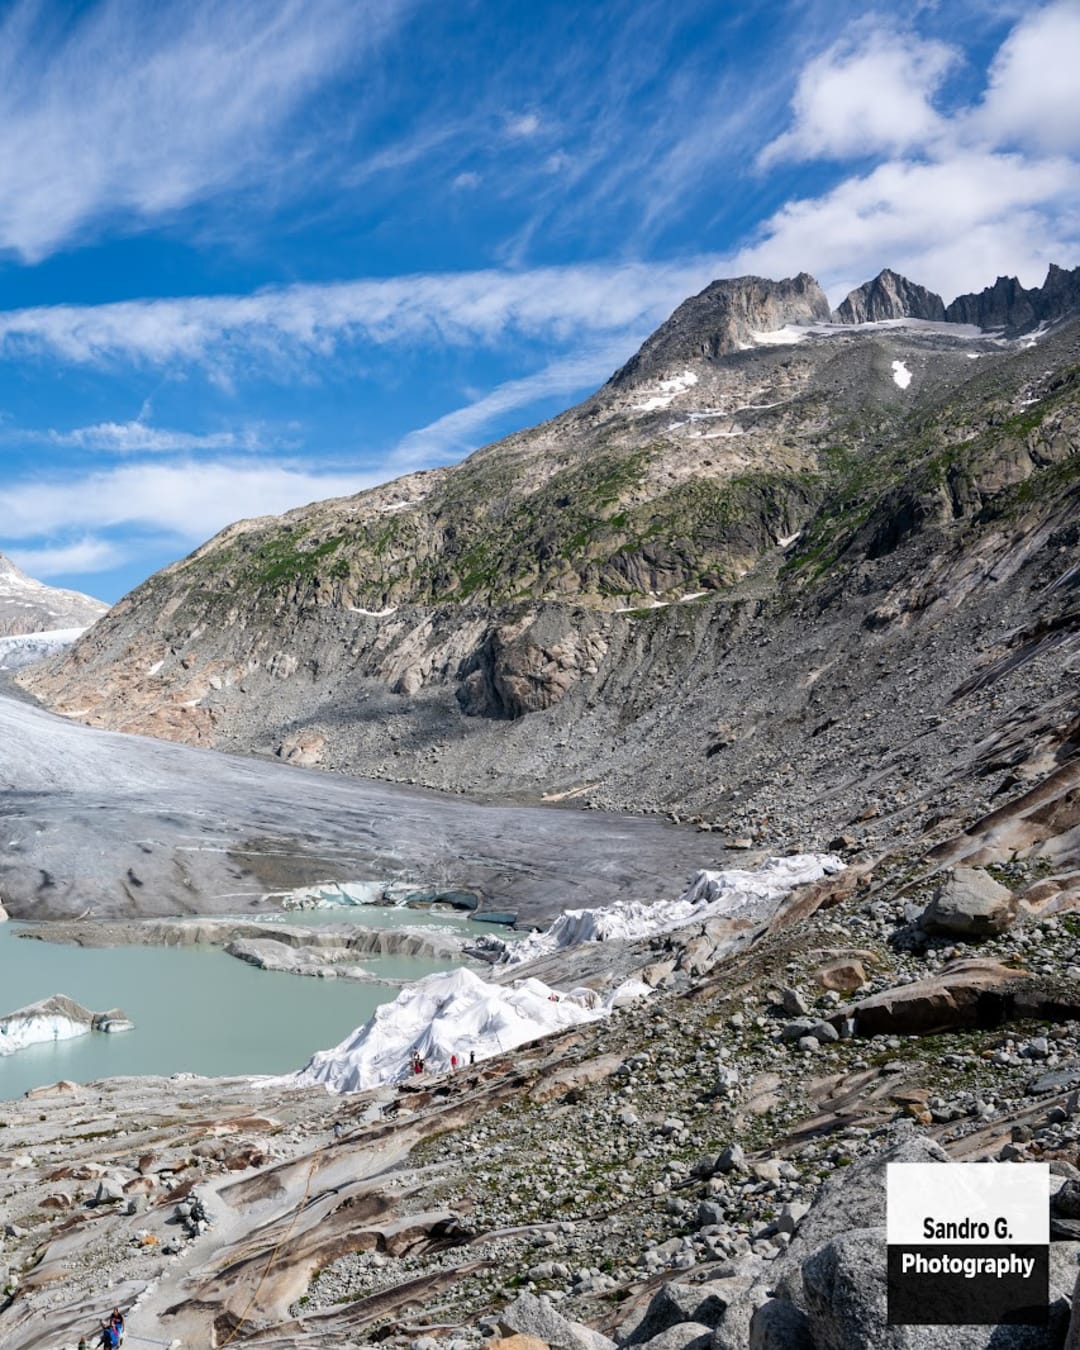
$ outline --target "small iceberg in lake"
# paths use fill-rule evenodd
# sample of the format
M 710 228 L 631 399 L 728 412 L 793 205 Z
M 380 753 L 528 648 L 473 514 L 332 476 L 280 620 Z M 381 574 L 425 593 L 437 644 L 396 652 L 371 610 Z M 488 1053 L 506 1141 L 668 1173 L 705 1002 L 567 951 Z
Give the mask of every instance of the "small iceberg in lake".
M 75 1038 L 94 1031 L 113 1033 L 134 1030 L 134 1024 L 122 1010 L 115 1009 L 104 1012 L 92 1012 L 65 995 L 57 994 L 21 1008 L 0 1017 L 0 1056 L 5 1056 L 32 1045 Z

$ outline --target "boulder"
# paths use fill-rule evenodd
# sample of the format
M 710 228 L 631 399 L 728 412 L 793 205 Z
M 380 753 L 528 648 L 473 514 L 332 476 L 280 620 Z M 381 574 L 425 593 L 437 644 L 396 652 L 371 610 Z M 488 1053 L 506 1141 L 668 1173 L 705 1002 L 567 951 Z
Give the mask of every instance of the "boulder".
M 711 1344 L 713 1332 L 712 1328 L 696 1322 L 690 1321 L 677 1324 L 660 1333 L 645 1343 L 645 1350 L 707 1350 Z
M 1000 1024 L 1008 1012 L 1007 990 L 1028 978 L 1027 973 L 989 959 L 971 958 L 951 962 L 938 973 L 926 979 L 884 990 L 848 1006 L 830 1017 L 834 1024 L 849 1016 L 854 1019 L 856 1034 L 863 1036 L 879 1034 L 931 1034 L 956 1028 Z
M 94 1204 L 98 1206 L 116 1202 L 124 1199 L 125 1195 L 122 1182 L 114 1178 L 106 1177 L 100 1180 L 95 1195 Z
M 852 1230 L 884 1227 L 886 1217 L 886 1168 L 889 1163 L 912 1163 L 949 1162 L 949 1156 L 936 1142 L 914 1134 L 894 1146 L 849 1167 L 838 1170 L 823 1184 L 812 1207 L 802 1219 L 788 1248 L 773 1264 L 770 1274 L 771 1288 L 799 1306 L 803 1305 L 801 1264 L 813 1253 L 833 1239 Z
M 839 1235 L 810 1256 L 802 1265 L 802 1280 L 808 1325 L 814 1350 L 847 1350 L 854 1345 L 868 1350 L 1026 1350 L 1051 1350 L 1062 1345 L 1069 1316 L 1069 1302 L 1062 1288 L 1061 1272 L 1051 1261 L 1049 1325 L 1045 1328 L 1018 1326 L 887 1326 L 886 1228 L 876 1226 Z
M 758 1309 L 769 1298 L 765 1280 L 758 1280 L 732 1300 L 713 1336 L 712 1350 L 747 1350 L 750 1340 L 752 1322 Z
M 722 1322 L 728 1309 L 734 1301 L 746 1293 L 753 1282 L 752 1276 L 733 1275 L 725 1278 L 692 1285 L 676 1282 L 665 1283 L 653 1297 L 640 1320 L 629 1319 L 617 1331 L 617 1341 L 622 1346 L 653 1345 L 660 1334 L 680 1325 L 703 1326 L 709 1333 Z M 682 1350 L 673 1344 L 667 1350 Z
M 947 875 L 918 921 L 926 933 L 945 935 L 975 940 L 1001 933 L 1015 921 L 1019 904 L 1013 893 L 993 879 L 986 871 L 976 868 L 954 867 Z
M 803 1263 L 801 1273 L 808 1328 L 814 1350 L 849 1350 L 852 1346 L 873 1347 L 895 1344 L 887 1326 L 886 1233 L 884 1227 L 852 1229 L 828 1242 Z
M 861 961 L 853 958 L 839 958 L 821 966 L 813 972 L 813 978 L 821 988 L 845 994 L 853 993 L 864 985 L 867 981 L 865 969 Z
M 587 1327 L 573 1322 L 561 1315 L 549 1301 L 529 1293 L 523 1293 L 498 1315 L 500 1327 L 507 1333 L 533 1337 L 544 1342 L 554 1350 L 614 1350 L 614 1342 Z
M 749 1328 L 749 1350 L 816 1350 L 810 1331 L 809 1322 L 806 1314 L 789 1302 L 779 1299 L 770 1299 L 759 1306 L 754 1313 Z

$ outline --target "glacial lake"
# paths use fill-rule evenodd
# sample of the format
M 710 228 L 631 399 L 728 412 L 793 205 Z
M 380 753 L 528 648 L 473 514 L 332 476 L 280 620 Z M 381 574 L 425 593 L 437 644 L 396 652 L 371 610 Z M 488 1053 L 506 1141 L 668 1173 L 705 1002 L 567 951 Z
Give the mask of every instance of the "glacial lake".
M 64 1078 L 84 1082 L 108 1076 L 191 1072 L 206 1076 L 285 1073 L 301 1068 L 315 1051 L 333 1046 L 370 1017 L 376 1007 L 397 997 L 397 987 L 265 972 L 211 947 L 143 947 L 81 948 L 15 937 L 16 929 L 26 927 L 13 921 L 0 925 L 0 1016 L 59 992 L 93 1011 L 122 1008 L 135 1023 L 135 1031 L 111 1035 L 95 1032 L 73 1039 L 32 1046 L 0 1058 L 0 1099 L 15 1098 L 31 1088 Z M 291 924 L 355 923 L 359 927 L 417 927 L 432 924 L 478 936 L 489 928 L 452 916 L 364 906 L 360 909 L 315 910 L 282 915 L 279 921 Z M 375 975 L 411 981 L 454 965 L 448 959 L 362 956 L 356 961 Z M 266 923 L 270 936 L 278 916 Z

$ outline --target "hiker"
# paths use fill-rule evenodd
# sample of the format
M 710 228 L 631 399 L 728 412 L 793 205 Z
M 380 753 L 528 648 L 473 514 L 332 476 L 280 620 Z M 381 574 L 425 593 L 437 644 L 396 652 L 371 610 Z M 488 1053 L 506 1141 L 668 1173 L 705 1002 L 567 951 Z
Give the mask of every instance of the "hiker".
M 450 1060 L 450 1067 L 451 1073 L 455 1073 L 458 1065 L 458 1058 L 456 1053 L 452 1053 Z
M 341 1139 L 343 1131 L 343 1127 L 341 1121 L 336 1121 L 333 1127 L 333 1134 L 336 1141 Z
M 78 1350 L 89 1350 L 88 1342 L 87 1342 L 85 1337 L 81 1337 L 78 1344 Z
M 469 1055 L 469 1062 L 470 1066 L 475 1065 L 475 1050 L 470 1050 Z
M 107 1324 L 102 1322 L 101 1338 L 99 1344 L 102 1350 L 117 1350 L 120 1344 L 119 1335 L 114 1325 L 111 1322 Z
M 110 1324 L 114 1331 L 117 1346 L 121 1346 L 125 1338 L 125 1322 L 124 1317 L 119 1308 L 114 1306 L 110 1319 Z

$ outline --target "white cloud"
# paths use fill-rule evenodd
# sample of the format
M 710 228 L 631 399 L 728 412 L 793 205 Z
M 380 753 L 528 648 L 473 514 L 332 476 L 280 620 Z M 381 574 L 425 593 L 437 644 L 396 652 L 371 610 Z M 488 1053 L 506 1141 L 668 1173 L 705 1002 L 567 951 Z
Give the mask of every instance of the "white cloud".
M 608 378 L 638 347 L 646 334 L 636 334 L 562 360 L 554 361 L 531 375 L 502 383 L 472 403 L 456 410 L 409 434 L 400 442 L 391 461 L 397 472 L 458 458 L 481 442 L 483 431 L 507 412 L 527 407 L 544 398 L 572 396 L 593 389 Z
M 887 264 L 951 298 L 954 294 L 989 284 L 997 274 L 1023 272 L 1031 285 L 1051 261 L 1068 262 L 1075 242 L 1051 229 L 1044 208 L 1078 193 L 1076 167 L 1066 160 L 1029 161 L 1020 156 L 971 151 L 958 153 L 943 162 L 888 161 L 866 175 L 848 178 L 824 196 L 789 202 L 766 223 L 761 241 L 740 252 L 733 261 L 737 269 L 782 276 L 805 264 L 831 289 L 855 286 Z
M 572 166 L 573 162 L 572 157 L 560 149 L 548 156 L 543 163 L 543 169 L 546 174 L 559 175 Z
M 29 548 L 16 548 L 8 554 L 18 566 L 36 579 L 74 573 L 92 573 L 106 571 L 121 565 L 129 559 L 130 551 L 112 541 L 91 536 L 85 536 L 75 541 L 64 545 Z
M 758 237 L 732 259 L 733 268 L 782 275 L 803 268 L 813 271 L 836 298 L 888 265 L 943 294 L 945 299 L 986 286 L 998 275 L 1018 275 L 1027 286 L 1041 282 L 1050 261 L 1071 267 L 1080 259 L 1080 165 L 1064 152 L 1080 146 L 1080 84 L 1074 73 L 1080 54 L 1080 4 L 1070 1 L 1047 5 L 1017 21 L 991 64 L 985 97 L 943 115 L 930 102 L 950 64 L 950 49 L 893 33 L 865 33 L 857 48 L 832 48 L 808 64 L 798 83 L 792 127 L 766 147 L 760 162 L 870 153 L 883 160 L 869 171 L 850 176 L 820 196 L 789 200 L 759 227 Z
M 482 181 L 481 175 L 474 171 L 465 171 L 458 174 L 452 181 L 452 187 L 457 190 L 472 190 L 478 188 Z
M 0 312 L 0 354 L 9 358 L 41 353 L 75 363 L 126 361 L 156 365 L 181 362 L 227 367 L 245 361 L 265 367 L 285 366 L 304 354 L 328 357 L 340 346 L 351 342 L 466 345 L 493 343 L 511 333 L 531 339 L 578 343 L 591 335 L 645 329 L 661 321 L 679 301 L 715 277 L 716 259 L 701 257 L 668 264 L 633 263 L 423 275 L 271 289 L 248 295 L 126 301 L 95 306 L 60 305 Z
M 513 116 L 507 119 L 505 128 L 507 136 L 513 139 L 527 139 L 537 134 L 541 125 L 541 119 L 536 113 L 530 112 L 524 114 Z
M 26 3 L 14 7 L 0 28 L 0 245 L 31 261 L 42 258 L 100 216 L 145 222 L 214 193 L 264 177 L 283 153 L 282 133 L 303 102 L 391 28 L 408 0 L 232 0 L 226 5 L 197 0 L 181 5 L 154 4 L 152 0 L 106 0 L 49 21 L 47 7 Z
M 141 416 L 127 423 L 105 422 L 63 431 L 51 430 L 41 437 L 54 445 L 126 454 L 145 452 L 172 452 L 257 450 L 262 442 L 256 429 L 248 428 L 238 432 L 228 431 L 199 434 L 149 425 Z M 26 433 L 20 433 L 25 440 Z
M 189 541 L 201 541 L 233 521 L 247 517 L 276 514 L 321 499 L 352 494 L 385 479 L 386 473 L 358 472 L 315 472 L 295 464 L 282 462 L 182 459 L 173 461 L 132 464 L 75 477 L 5 483 L 3 533 L 7 539 L 31 539 L 78 531 L 94 533 L 116 529 L 155 530 Z
M 783 160 L 841 159 L 871 154 L 896 153 L 925 144 L 941 132 L 942 121 L 931 102 L 956 57 L 955 51 L 939 42 L 923 41 L 910 34 L 881 32 L 871 33 L 856 45 L 841 41 L 807 64 L 800 76 L 793 99 L 794 122 L 791 128 L 766 147 L 758 158 L 762 168 Z
M 996 143 L 1029 145 L 1051 153 L 1080 150 L 1080 3 L 1068 0 L 1064 3 L 1049 4 L 1021 22 L 1004 42 L 991 67 L 985 100 L 972 119 L 975 130 Z

